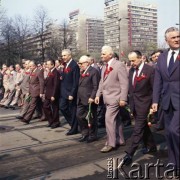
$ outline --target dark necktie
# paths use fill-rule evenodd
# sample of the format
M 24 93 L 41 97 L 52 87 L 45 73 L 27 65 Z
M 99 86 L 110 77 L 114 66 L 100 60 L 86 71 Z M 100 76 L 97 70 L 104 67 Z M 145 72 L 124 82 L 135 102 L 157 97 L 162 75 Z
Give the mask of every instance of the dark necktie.
M 63 72 L 64 72 L 67 66 L 67 63 L 63 63 L 64 69 L 63 67 Z
M 137 68 L 134 70 L 136 71 L 135 74 L 133 85 L 134 89 L 135 87 L 137 82 L 138 72 L 139 69 Z
M 171 71 L 174 65 L 174 56 L 175 52 L 173 50 L 172 53 L 169 63 L 168 70 L 170 74 L 171 72 Z

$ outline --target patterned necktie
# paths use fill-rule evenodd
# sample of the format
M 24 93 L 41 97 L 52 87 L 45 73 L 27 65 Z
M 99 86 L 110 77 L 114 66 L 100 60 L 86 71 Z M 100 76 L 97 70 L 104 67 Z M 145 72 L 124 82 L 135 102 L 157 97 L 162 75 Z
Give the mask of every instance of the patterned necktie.
M 175 52 L 173 50 L 172 53 L 169 63 L 168 70 L 170 74 L 171 72 L 171 71 L 174 65 L 174 56 Z
M 134 70 L 136 71 L 135 74 L 133 85 L 134 89 L 135 87 L 137 82 L 138 72 L 139 69 L 137 68 Z

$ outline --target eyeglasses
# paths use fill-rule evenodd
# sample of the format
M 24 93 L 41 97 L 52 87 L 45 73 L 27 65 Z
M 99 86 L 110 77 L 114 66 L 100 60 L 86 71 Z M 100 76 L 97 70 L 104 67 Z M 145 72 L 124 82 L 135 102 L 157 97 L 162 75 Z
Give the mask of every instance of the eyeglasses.
M 85 63 L 89 63 L 87 62 L 81 62 L 83 63 L 78 63 L 78 65 L 81 65 Z

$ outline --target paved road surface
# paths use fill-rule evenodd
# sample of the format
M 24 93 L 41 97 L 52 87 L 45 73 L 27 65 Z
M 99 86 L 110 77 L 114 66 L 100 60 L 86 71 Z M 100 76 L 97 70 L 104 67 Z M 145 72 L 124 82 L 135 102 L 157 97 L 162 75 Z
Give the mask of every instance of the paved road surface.
M 5 110 L 1 108 L 0 111 L 0 180 L 24 180 L 28 179 L 43 180 L 47 179 L 56 180 L 70 179 L 79 180 L 103 180 L 107 179 L 108 172 L 107 163 L 107 158 L 121 158 L 124 154 L 126 147 L 124 146 L 117 149 L 109 153 L 104 154 L 99 151 L 104 145 L 106 136 L 105 129 L 99 129 L 99 140 L 90 144 L 78 142 L 79 134 L 72 136 L 66 136 L 65 134 L 69 128 L 69 127 L 64 121 L 63 117 L 61 117 L 62 127 L 55 129 L 51 129 L 44 126 L 48 123 L 46 122 L 41 122 L 37 119 L 32 121 L 29 125 L 25 125 L 21 122 L 20 122 L 14 118 L 18 112 L 17 110 Z M 159 150 L 157 153 L 143 156 L 139 150 L 134 157 L 134 161 L 140 163 L 144 168 L 144 164 L 152 162 L 156 163 L 157 159 L 161 159 L 165 164 L 167 160 L 167 156 L 165 140 L 163 134 L 163 130 L 157 133 L 154 133 Z M 127 140 L 127 147 L 132 130 L 132 126 L 125 128 L 124 132 Z M 150 179 L 156 180 L 154 169 L 150 174 Z M 118 179 L 124 179 L 119 173 Z M 127 167 L 126 171 L 132 170 L 131 167 Z

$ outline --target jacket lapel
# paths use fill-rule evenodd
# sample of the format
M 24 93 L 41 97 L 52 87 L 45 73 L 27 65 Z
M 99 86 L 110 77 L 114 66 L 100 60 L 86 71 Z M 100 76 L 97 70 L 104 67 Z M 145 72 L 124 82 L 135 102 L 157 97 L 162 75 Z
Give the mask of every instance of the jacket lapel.
M 177 57 L 176 59 L 173 67 L 172 70 L 169 75 L 171 76 L 171 75 L 179 65 L 180 60 L 178 58 L 178 55 Z M 179 56 L 180 52 L 178 54 Z
M 164 70 L 164 71 L 169 78 L 168 66 L 167 68 L 167 61 L 168 51 L 166 51 L 163 56 L 165 56 L 162 58 L 166 61 L 164 63 L 163 61 L 162 67 Z
M 79 84 L 79 86 L 86 77 L 84 77 L 80 76 Z M 89 73 L 89 75 L 92 68 L 91 65 L 86 72 L 85 74 Z
M 111 72 L 110 71 L 107 75 L 106 74 L 104 78 L 104 72 L 105 74 L 106 66 L 104 69 L 103 77 L 103 81 L 105 81 Z M 110 67 L 107 68 L 113 67 L 111 68 L 113 68 L 115 63 L 116 63 L 116 60 L 113 59 L 112 63 L 111 63 Z M 112 71 L 113 71 L 113 70 L 112 69 Z
M 133 81 L 132 83 L 133 80 L 133 76 L 134 70 L 132 67 L 129 71 L 129 81 L 130 89 L 133 89 L 134 91 L 133 83 L 132 85 Z

